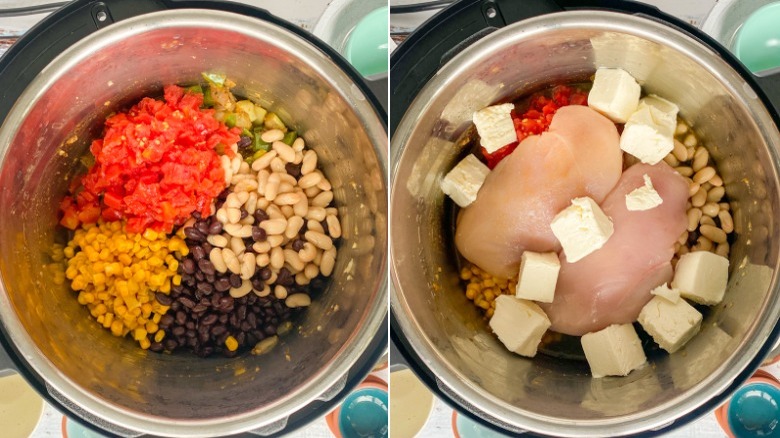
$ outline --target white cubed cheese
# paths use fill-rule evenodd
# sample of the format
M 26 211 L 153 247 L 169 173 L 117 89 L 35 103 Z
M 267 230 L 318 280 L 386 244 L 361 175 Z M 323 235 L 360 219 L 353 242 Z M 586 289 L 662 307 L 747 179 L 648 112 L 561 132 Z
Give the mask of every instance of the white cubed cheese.
M 560 267 L 560 262 L 557 254 L 553 252 L 543 253 L 539 253 L 528 251 L 522 253 L 520 265 L 518 280 L 516 288 L 516 297 L 529 300 L 547 303 L 552 303 L 559 273 Z
M 614 232 L 612 221 L 607 217 L 591 197 L 573 198 L 570 206 L 558 213 L 551 223 L 552 231 L 561 244 L 568 262 L 573 263 L 581 259 L 602 247 Z
M 489 106 L 478 111 L 473 114 L 473 120 L 480 138 L 481 146 L 491 153 L 507 145 L 517 141 L 517 136 L 512 118 L 510 114 L 514 108 L 514 104 L 507 104 Z
M 729 262 L 727 258 L 705 251 L 696 251 L 682 256 L 677 263 L 673 280 L 671 286 L 679 290 L 682 297 L 700 304 L 715 305 L 722 301 L 728 283 L 728 270 Z
M 621 325 L 612 325 L 600 331 L 584 335 L 580 340 L 593 377 L 598 378 L 606 376 L 624 376 L 646 363 L 646 358 L 638 336 L 632 324 L 625 324 Z
M 636 111 L 641 93 L 641 87 L 629 73 L 621 69 L 599 68 L 596 72 L 594 82 L 588 97 L 588 106 L 599 112 L 617 123 L 625 123 L 631 114 Z
M 657 296 L 661 297 L 672 303 L 677 303 L 680 299 L 680 294 L 679 290 L 671 288 L 665 283 L 651 290 L 651 294 Z
M 684 300 L 679 300 L 675 303 L 656 295 L 648 304 L 643 307 L 638 317 L 638 321 L 647 333 L 651 335 L 657 344 L 669 353 L 673 353 L 677 351 L 695 335 L 699 332 L 703 316 L 692 306 Z
M 455 166 L 444 178 L 440 184 L 442 191 L 461 207 L 466 207 L 476 200 L 478 192 L 490 171 L 488 167 L 477 159 L 473 154 L 470 154 Z
M 637 188 L 626 195 L 626 206 L 629 211 L 642 211 L 654 208 L 662 204 L 663 200 L 653 186 L 650 177 L 646 174 L 643 175 L 645 184 L 641 187 Z
M 661 128 L 661 133 L 669 136 L 673 136 L 677 126 L 677 117 L 679 110 L 677 105 L 656 95 L 650 95 L 640 100 L 638 109 L 647 106 L 651 109 L 650 114 L 653 120 L 654 124 Z
M 541 308 L 533 302 L 506 295 L 501 295 L 495 299 L 496 308 L 489 324 L 491 328 L 506 348 L 515 353 L 529 357 L 534 357 L 542 337 L 551 324 L 548 318 Z
M 638 109 L 628 118 L 620 139 L 620 146 L 622 150 L 638 158 L 644 163 L 655 164 L 662 160 L 674 147 L 674 140 L 673 135 L 677 124 L 676 120 L 678 109 L 676 105 L 666 100 L 656 96 L 649 96 L 641 100 Z

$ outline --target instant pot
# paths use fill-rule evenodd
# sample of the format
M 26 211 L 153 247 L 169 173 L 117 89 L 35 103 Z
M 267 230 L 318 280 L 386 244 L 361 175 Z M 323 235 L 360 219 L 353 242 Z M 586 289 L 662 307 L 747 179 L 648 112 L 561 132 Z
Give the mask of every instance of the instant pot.
M 0 342 L 7 357 L 0 359 L 0 369 L 11 369 L 23 375 L 54 407 L 92 428 L 111 435 L 220 436 L 241 433 L 264 436 L 291 431 L 328 412 L 366 376 L 387 347 L 387 214 L 386 181 L 387 147 L 386 113 L 361 77 L 336 52 L 310 34 L 259 9 L 231 2 L 158 0 L 73 1 L 36 25 L 0 59 L 0 78 L 4 83 L 0 105 L 0 259 Z M 334 273 L 325 291 L 294 322 L 293 328 L 270 353 L 258 356 L 245 354 L 233 359 L 215 358 L 201 359 L 189 354 L 154 354 L 98 328 L 65 285 L 55 285 L 50 270 L 52 245 L 66 237 L 56 230 L 58 205 L 81 157 L 100 130 L 107 115 L 148 95 L 159 95 L 164 84 L 198 82 L 202 71 L 225 73 L 239 85 L 234 90 L 275 112 L 317 151 L 322 169 L 330 179 L 344 232 Z
M 408 363 L 437 395 L 470 417 L 502 432 L 563 436 L 620 436 L 664 433 L 693 420 L 719 406 L 755 370 L 774 345 L 780 333 L 780 290 L 778 280 L 780 188 L 778 151 L 780 147 L 780 74 L 754 76 L 716 41 L 687 24 L 646 5 L 629 1 L 465 0 L 453 4 L 421 26 L 391 55 L 391 288 L 391 339 Z M 598 67 L 622 68 L 631 73 L 646 90 L 677 103 L 681 113 L 706 143 L 723 176 L 735 219 L 736 238 L 731 246 L 729 283 L 724 302 L 706 312 L 701 332 L 679 353 L 651 357 L 649 365 L 624 377 L 591 378 L 587 362 L 540 355 L 530 360 L 508 352 L 490 331 L 480 311 L 467 300 L 458 276 L 459 262 L 453 242 L 453 207 L 438 187 L 442 177 L 470 151 L 462 137 L 471 125 L 472 112 L 498 101 L 505 101 L 550 85 L 587 80 Z

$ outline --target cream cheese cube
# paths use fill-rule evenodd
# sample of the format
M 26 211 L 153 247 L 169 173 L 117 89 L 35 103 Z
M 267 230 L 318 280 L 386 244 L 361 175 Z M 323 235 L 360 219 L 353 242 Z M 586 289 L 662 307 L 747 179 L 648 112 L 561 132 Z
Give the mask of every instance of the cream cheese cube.
M 571 205 L 557 214 L 551 223 L 552 232 L 560 242 L 568 262 L 573 263 L 581 259 L 602 247 L 613 233 L 614 229 L 612 222 L 603 212 L 596 202 L 589 197 L 583 197 L 572 199 Z
M 489 322 L 491 328 L 508 350 L 526 357 L 534 357 L 542 337 L 551 324 L 547 316 L 539 306 L 533 302 L 506 295 L 501 295 L 495 300 L 496 307 L 493 315 Z
M 631 114 L 636 111 L 641 93 L 641 87 L 629 73 L 621 69 L 600 68 L 596 71 L 593 85 L 588 97 L 588 106 L 617 123 L 625 123 Z
M 443 179 L 440 184 L 442 191 L 451 198 L 458 205 L 463 208 L 466 207 L 476 200 L 478 192 L 490 171 L 488 167 L 477 159 L 473 154 L 470 154 L 455 166 Z
M 655 164 L 662 160 L 674 147 L 674 141 L 673 137 L 677 124 L 676 120 L 678 109 L 676 105 L 657 96 L 650 96 L 641 100 L 636 111 L 628 119 L 620 138 L 620 146 L 622 150 L 638 158 L 644 163 Z
M 557 254 L 553 252 L 539 253 L 528 251 L 522 253 L 515 296 L 518 298 L 547 303 L 552 303 L 560 269 L 560 262 Z
M 510 102 L 506 104 L 495 105 L 484 108 L 478 111 L 473 114 L 473 120 L 480 138 L 481 145 L 490 153 L 517 141 L 517 134 L 510 114 L 514 107 Z
M 677 263 L 673 280 L 671 286 L 679 290 L 682 297 L 697 303 L 707 305 L 715 305 L 722 301 L 727 286 L 729 262 L 727 258 L 705 251 L 696 251 L 682 256 Z
M 626 199 L 626 206 L 629 211 L 642 211 L 654 208 L 662 204 L 663 200 L 653 186 L 650 177 L 644 173 L 643 178 L 645 183 L 644 186 L 638 188 L 625 195 Z
M 650 95 L 640 100 L 638 107 L 640 109 L 646 106 L 650 108 L 650 114 L 654 124 L 660 128 L 660 132 L 665 135 L 673 136 L 677 126 L 677 117 L 679 110 L 677 105 L 656 95 Z
M 632 324 L 624 324 L 622 325 L 612 325 L 600 331 L 586 334 L 580 339 L 587 360 L 591 369 L 591 373 L 594 378 L 600 378 L 606 376 L 626 376 L 633 370 L 639 368 L 647 361 L 638 336 Z
M 671 288 L 666 284 L 663 284 L 651 290 L 651 294 L 656 296 L 661 297 L 672 303 L 677 303 L 680 299 L 680 294 L 679 290 Z
M 677 351 L 699 332 L 703 316 L 692 306 L 684 300 L 679 300 L 675 303 L 661 297 L 657 296 L 643 307 L 638 317 L 638 321 L 647 333 L 651 335 L 658 345 L 669 353 L 673 353 Z

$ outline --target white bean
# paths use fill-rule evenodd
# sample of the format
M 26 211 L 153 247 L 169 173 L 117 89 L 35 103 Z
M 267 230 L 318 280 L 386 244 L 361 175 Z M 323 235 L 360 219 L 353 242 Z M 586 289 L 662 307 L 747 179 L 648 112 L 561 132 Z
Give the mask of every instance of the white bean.
M 259 158 L 252 163 L 252 169 L 256 172 L 265 169 L 270 166 L 271 161 L 277 156 L 277 152 L 272 150 L 264 154 Z
M 272 248 L 270 255 L 270 263 L 271 267 L 277 270 L 281 269 L 284 265 L 284 253 L 281 247 L 277 247 Z
M 333 191 L 324 191 L 319 194 L 314 198 L 310 201 L 311 206 L 320 207 L 326 207 L 332 202 L 333 198 Z
M 335 239 L 341 237 L 341 228 L 340 223 L 338 219 L 335 215 L 328 215 L 326 218 L 326 222 L 328 226 L 328 230 L 331 237 Z
M 274 288 L 274 294 L 276 298 L 281 300 L 287 298 L 288 294 L 287 290 L 284 286 L 280 285 L 276 285 Z
M 256 261 L 254 253 L 248 252 L 243 255 L 243 258 L 240 273 L 242 280 L 250 280 L 255 272 L 256 265 Z
M 207 241 L 212 245 L 216 247 L 223 248 L 228 245 L 228 240 L 225 236 L 221 235 L 210 235 L 207 237 Z
M 264 195 L 267 200 L 272 201 L 274 200 L 278 193 L 279 186 L 280 182 L 279 175 L 276 173 L 272 173 L 269 177 L 266 185 L 265 186 L 265 191 Z
M 259 226 L 265 230 L 268 235 L 276 235 L 283 234 L 287 227 L 287 219 L 269 219 L 264 221 L 260 222 Z
M 284 232 L 284 236 L 289 239 L 293 239 L 298 234 L 304 223 L 304 219 L 298 216 L 293 216 L 288 219 L 286 228 Z
M 267 131 L 266 131 L 261 134 L 261 139 L 266 143 L 272 143 L 277 141 L 281 141 L 284 137 L 285 134 L 279 129 L 272 129 Z
M 307 150 L 304 154 L 302 163 L 301 172 L 304 176 L 316 170 L 317 165 L 317 154 L 312 150 Z
M 233 273 L 238 274 L 240 273 L 240 263 L 237 257 L 233 251 L 227 248 L 222 249 L 222 256 L 226 265 L 228 270 L 229 270 Z
M 222 250 L 219 248 L 213 248 L 209 254 L 209 258 L 212 263 L 217 271 L 221 273 L 227 272 L 227 267 L 222 254 Z
M 333 247 L 333 244 L 331 238 L 321 232 L 309 230 L 304 234 L 306 240 L 310 242 L 319 248 L 325 250 L 327 250 Z
M 244 280 L 241 285 L 237 288 L 231 288 L 229 292 L 230 296 L 234 298 L 239 298 L 243 297 L 249 293 L 252 289 L 252 285 L 250 281 Z
M 290 308 L 305 307 L 309 306 L 311 303 L 311 299 L 307 294 L 301 293 L 298 293 L 287 296 L 285 301 L 285 305 Z

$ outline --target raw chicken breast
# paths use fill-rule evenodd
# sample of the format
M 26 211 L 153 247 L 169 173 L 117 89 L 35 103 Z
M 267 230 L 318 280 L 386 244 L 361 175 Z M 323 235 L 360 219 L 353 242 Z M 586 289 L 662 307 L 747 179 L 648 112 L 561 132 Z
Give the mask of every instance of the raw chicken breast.
M 674 253 L 674 244 L 687 227 L 686 204 L 688 197 L 688 186 L 685 180 L 663 161 L 655 165 L 637 164 L 626 170 L 615 188 L 602 203 L 602 209 L 613 221 L 614 233 L 603 247 L 575 263 L 567 263 L 564 253 L 560 254 L 561 267 L 553 303 L 541 305 L 552 323 L 551 330 L 566 334 L 578 336 L 603 329 L 612 324 L 622 324 L 636 321 L 641 309 L 652 297 L 650 290 L 672 279 L 673 270 L 670 262 Z M 644 211 L 629 211 L 626 206 L 626 194 L 644 185 L 643 174 L 649 176 L 655 189 L 663 200 L 660 206 Z
M 505 278 L 517 276 L 522 253 L 526 250 L 538 252 L 558 251 L 561 247 L 550 227 L 551 220 L 576 197 L 589 196 L 600 203 L 615 185 L 620 177 L 622 168 L 622 152 L 619 147 L 619 137 L 616 127 L 610 120 L 588 107 L 572 105 L 561 108 L 557 111 L 547 132 L 527 138 L 489 174 L 478 194 L 476 201 L 460 212 L 456 229 L 455 242 L 458 249 L 465 258 L 491 274 Z

